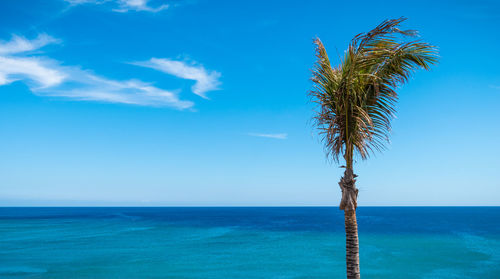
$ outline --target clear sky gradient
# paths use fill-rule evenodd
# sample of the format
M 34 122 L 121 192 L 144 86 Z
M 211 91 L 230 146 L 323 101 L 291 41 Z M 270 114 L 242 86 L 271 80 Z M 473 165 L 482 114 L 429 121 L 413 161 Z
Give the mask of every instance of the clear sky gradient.
M 392 141 L 387 150 L 365 161 L 356 161 L 360 205 L 500 205 L 500 57 L 500 1 L 360 1 L 231 1 L 59 0 L 7 0 L 0 3 L 0 205 L 295 205 L 338 205 L 341 193 L 337 183 L 343 170 L 325 160 L 322 146 L 310 121 L 313 106 L 308 99 L 310 69 L 314 61 L 313 37 L 319 36 L 333 59 L 343 52 L 352 37 L 374 27 L 384 19 L 406 16 L 405 27 L 419 30 L 422 39 L 440 47 L 440 63 L 429 72 L 418 72 L 407 85 L 401 88 L 397 119 L 393 122 Z

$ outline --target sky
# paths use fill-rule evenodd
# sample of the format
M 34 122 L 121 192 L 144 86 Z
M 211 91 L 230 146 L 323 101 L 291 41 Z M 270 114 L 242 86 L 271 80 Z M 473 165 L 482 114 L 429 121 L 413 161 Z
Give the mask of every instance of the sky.
M 200 0 L 170 1 L 124 0 L 5 0 L 0 3 L 0 206 L 338 206 L 341 196 L 338 184 L 343 170 L 326 158 L 320 138 L 311 122 L 314 106 L 307 94 L 311 87 L 310 70 L 315 60 L 313 38 L 320 37 L 332 57 L 339 57 L 356 34 L 370 30 L 385 19 L 407 17 L 404 27 L 419 30 L 421 39 L 439 47 L 440 63 L 431 70 L 417 72 L 408 83 L 398 89 L 400 98 L 388 148 L 365 161 L 357 159 L 353 170 L 358 174 L 359 206 L 500 205 L 500 108 L 500 72 L 498 52 L 500 43 L 500 1 L 358 1 L 355 5 L 347 1 L 217 1 Z

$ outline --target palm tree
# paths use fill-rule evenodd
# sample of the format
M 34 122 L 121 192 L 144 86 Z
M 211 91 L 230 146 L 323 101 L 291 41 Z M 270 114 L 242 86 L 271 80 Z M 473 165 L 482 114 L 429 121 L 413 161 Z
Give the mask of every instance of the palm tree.
M 312 71 L 313 88 L 310 92 L 311 99 L 318 105 L 313 119 L 323 141 L 327 156 L 338 163 L 342 156 L 345 161 L 345 172 L 339 183 L 342 193 L 340 209 L 345 211 L 346 257 L 347 279 L 360 278 L 359 257 L 359 246 L 356 216 L 358 190 L 355 185 L 356 176 L 353 171 L 353 163 L 356 156 L 365 160 L 375 151 L 381 151 L 389 140 L 389 134 L 398 96 L 396 91 L 397 87 L 407 82 L 411 75 L 419 68 L 429 70 L 430 65 L 437 63 L 437 48 L 427 43 L 413 39 L 418 33 L 413 30 L 400 30 L 399 26 L 406 18 L 401 18 L 384 21 L 370 32 L 359 34 L 352 39 L 338 66 L 332 67 L 325 48 L 319 38 L 314 39 L 317 60 Z

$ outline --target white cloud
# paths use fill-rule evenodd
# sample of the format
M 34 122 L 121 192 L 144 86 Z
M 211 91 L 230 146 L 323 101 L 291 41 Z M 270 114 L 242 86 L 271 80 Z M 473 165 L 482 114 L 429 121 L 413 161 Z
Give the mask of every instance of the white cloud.
M 148 5 L 148 0 L 119 0 L 117 1 L 120 6 L 120 8 L 116 9 L 114 9 L 114 11 L 121 12 L 127 12 L 132 10 L 137 11 L 146 11 L 155 13 L 164 10 L 168 8 L 170 6 L 167 4 L 163 4 L 154 8 Z
M 109 0 L 63 0 L 73 5 L 85 4 L 89 3 L 96 4 L 101 4 L 107 2 L 109 2 Z
M 158 70 L 168 74 L 170 74 L 180 78 L 197 81 L 192 87 L 192 92 L 204 98 L 207 98 L 205 93 L 209 91 L 218 90 L 220 83 L 219 79 L 221 75 L 218 71 L 207 71 L 203 66 L 193 63 L 190 65 L 185 62 L 162 58 L 152 58 L 148 61 L 130 63 L 139 66 L 146 67 Z
M 16 35 L 12 36 L 11 40 L 7 42 L 3 41 L 0 41 L 0 55 L 16 54 L 19 53 L 31 51 L 38 49 L 46 45 L 59 42 L 58 40 L 46 34 L 41 34 L 35 39 L 30 41 L 25 38 Z
M 163 4 L 153 7 L 149 4 L 150 0 L 64 0 L 72 5 L 91 4 L 96 4 L 98 5 L 108 3 L 112 3 L 116 7 L 111 10 L 117 12 L 140 11 L 144 11 L 156 13 L 169 8 L 169 4 Z
M 164 90 L 138 80 L 117 81 L 98 76 L 88 71 L 82 70 L 77 67 L 63 66 L 57 61 L 44 57 L 29 55 L 25 52 L 36 50 L 50 43 L 57 41 L 46 35 L 42 35 L 31 41 L 21 37 L 14 37 L 10 42 L 0 42 L 0 86 L 17 81 L 23 81 L 28 85 L 33 93 L 43 96 L 65 97 L 80 100 L 84 100 L 152 106 L 166 106 L 181 109 L 193 107 L 193 102 L 180 100 L 177 92 Z
M 45 59 L 28 57 L 6 57 L 0 55 L 0 85 L 4 85 L 19 80 L 26 80 L 34 81 L 39 86 L 44 88 L 46 87 L 55 86 L 63 82 L 66 77 L 64 73 L 51 67 L 52 62 Z
M 23 55 L 25 52 L 34 51 L 48 44 L 57 42 L 57 40 L 47 35 L 43 34 L 31 41 L 19 36 L 13 36 L 11 40 L 7 42 L 3 41 L 0 42 L 0 85 L 4 85 L 20 79 L 28 79 L 35 82 L 37 86 L 45 87 L 54 86 L 60 84 L 66 77 L 64 73 L 55 69 L 56 66 L 54 62 L 44 58 L 34 57 L 30 57 Z
M 53 88 L 48 88 L 34 89 L 33 92 L 38 95 L 48 96 L 65 97 L 81 100 L 129 104 L 147 106 L 163 106 L 172 107 L 178 109 L 185 109 L 190 108 L 195 104 L 190 101 L 180 100 L 176 91 L 170 91 L 161 89 L 139 80 L 130 80 L 120 81 L 104 78 L 91 73 L 74 67 L 65 67 L 65 71 L 68 75 L 66 82 L 60 86 Z
M 287 139 L 288 135 L 287 133 L 279 133 L 273 134 L 255 133 L 248 133 L 248 135 L 257 137 L 261 137 L 277 139 Z

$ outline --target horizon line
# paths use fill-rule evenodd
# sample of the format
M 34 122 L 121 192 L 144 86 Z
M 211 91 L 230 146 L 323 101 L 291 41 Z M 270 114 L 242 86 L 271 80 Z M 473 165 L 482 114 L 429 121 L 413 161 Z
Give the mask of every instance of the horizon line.
M 298 207 L 325 207 L 338 208 L 338 206 L 326 205 L 149 205 L 151 206 L 145 205 L 82 205 L 78 206 L 64 205 L 10 205 L 6 206 L 4 205 L 0 205 L 0 208 L 223 208 L 259 208 Z M 500 207 L 500 205 L 365 205 L 361 206 L 356 207 L 358 208 L 369 207 Z

